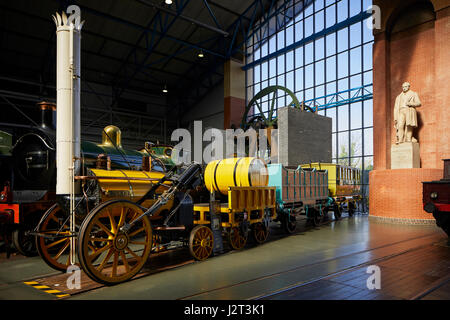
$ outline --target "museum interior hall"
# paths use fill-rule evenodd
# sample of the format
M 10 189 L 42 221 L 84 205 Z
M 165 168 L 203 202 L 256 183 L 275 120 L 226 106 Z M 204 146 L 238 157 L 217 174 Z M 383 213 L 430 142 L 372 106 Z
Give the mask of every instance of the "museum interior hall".
M 0 2 L 0 280 L 0 300 L 52 301 L 97 300 L 147 300 L 152 308 L 164 309 L 175 317 L 196 316 L 220 317 L 241 316 L 274 317 L 283 308 L 299 309 L 287 301 L 332 300 L 450 300 L 450 128 L 450 0 L 97 0 L 7 0 Z

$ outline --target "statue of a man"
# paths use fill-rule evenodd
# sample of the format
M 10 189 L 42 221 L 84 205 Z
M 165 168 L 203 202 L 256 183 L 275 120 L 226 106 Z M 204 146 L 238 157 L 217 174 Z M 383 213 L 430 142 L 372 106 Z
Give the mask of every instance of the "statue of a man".
M 417 93 L 411 90 L 410 89 L 410 84 L 406 82 L 402 84 L 403 92 L 398 95 L 395 102 L 394 113 L 394 126 L 397 131 L 397 139 L 396 144 L 406 142 L 418 142 L 413 136 L 413 129 L 418 126 L 417 115 L 415 108 L 421 106 L 421 102 Z

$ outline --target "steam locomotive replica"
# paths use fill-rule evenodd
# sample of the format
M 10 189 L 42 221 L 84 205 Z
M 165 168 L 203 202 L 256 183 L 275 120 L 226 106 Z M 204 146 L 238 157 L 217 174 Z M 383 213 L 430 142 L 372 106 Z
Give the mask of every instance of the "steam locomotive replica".
M 28 126 L 13 124 L 4 129 L 15 133 L 0 132 L 0 164 L 1 168 L 0 193 L 0 235 L 7 244 L 7 250 L 9 250 L 8 240 L 11 239 L 15 248 L 22 254 L 28 256 L 36 254 L 35 237 L 29 234 L 39 222 L 47 210 L 55 204 L 56 198 L 55 192 L 56 178 L 56 134 L 54 122 L 56 108 L 54 104 L 46 102 L 42 102 L 37 105 L 41 111 L 41 123 L 36 126 Z M 115 170 L 140 170 L 146 165 L 142 161 L 143 156 L 153 159 L 152 165 L 153 171 L 164 172 L 172 168 L 174 164 L 170 157 L 172 148 L 167 145 L 161 145 L 146 143 L 145 147 L 139 151 L 123 149 L 121 142 L 121 132 L 116 126 L 107 126 L 102 132 L 102 143 L 87 141 L 81 141 L 82 165 L 83 173 L 90 168 L 103 167 Z
M 444 159 L 444 170 L 443 179 L 436 181 L 423 182 L 423 207 L 425 211 L 432 214 L 436 221 L 436 223 L 450 238 L 450 159 Z

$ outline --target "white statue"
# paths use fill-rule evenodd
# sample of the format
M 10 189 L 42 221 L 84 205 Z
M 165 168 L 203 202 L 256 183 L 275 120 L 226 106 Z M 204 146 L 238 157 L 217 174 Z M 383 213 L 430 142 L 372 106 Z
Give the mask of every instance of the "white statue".
M 417 93 L 411 90 L 410 89 L 410 84 L 406 82 L 402 84 L 403 92 L 398 95 L 395 102 L 394 113 L 394 127 L 397 131 L 397 137 L 396 144 L 406 142 L 418 142 L 413 136 L 413 129 L 418 126 L 417 115 L 415 108 L 421 106 L 421 102 Z

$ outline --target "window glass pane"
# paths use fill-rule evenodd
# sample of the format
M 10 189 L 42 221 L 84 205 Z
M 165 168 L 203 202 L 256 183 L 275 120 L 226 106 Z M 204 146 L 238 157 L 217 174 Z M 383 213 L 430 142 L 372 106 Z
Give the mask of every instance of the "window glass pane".
M 346 28 L 339 30 L 337 33 L 338 51 L 339 52 L 343 51 L 348 49 L 348 28 Z
M 373 62 L 372 57 L 373 44 L 371 43 L 364 45 L 363 53 L 364 63 L 364 71 L 366 71 L 372 69 Z
M 338 153 L 339 163 L 343 164 L 348 165 L 349 150 L 349 146 L 348 142 L 349 138 L 349 133 L 347 130 L 346 132 L 342 132 L 338 133 Z
M 294 72 L 292 71 L 286 74 L 286 86 L 289 90 L 293 91 L 295 90 L 294 85 Z
M 326 38 L 326 55 L 329 56 L 334 55 L 336 52 L 336 33 L 332 33 L 334 34 L 327 35 Z
M 305 38 L 306 38 L 312 35 L 314 31 L 313 32 L 314 26 L 313 16 L 309 16 L 311 17 L 305 19 L 304 27 L 305 29 Z
M 330 81 L 336 80 L 336 57 L 334 56 L 329 58 L 326 61 L 326 74 L 327 72 L 326 80 L 327 82 Z
M 286 72 L 285 71 L 285 56 L 283 55 L 279 56 L 278 56 L 277 60 L 278 64 L 278 68 L 277 72 L 278 74 Z
M 315 10 L 316 12 L 324 8 L 324 0 L 316 0 L 314 6 L 315 6 Z
M 357 23 L 350 26 L 350 48 L 360 45 L 361 45 L 361 23 Z
M 305 88 L 309 88 L 313 86 L 314 84 L 314 70 L 313 65 L 308 65 L 305 69 Z
M 351 120 L 351 125 L 350 129 L 355 129 L 362 128 L 362 103 L 360 102 L 355 103 L 351 104 L 351 112 L 350 116 Z
M 327 28 L 333 26 L 335 23 L 336 25 L 336 9 L 335 5 L 333 5 L 327 8 L 326 7 L 325 14 L 326 26 Z
M 276 47 L 276 35 L 275 35 L 271 37 L 269 41 L 269 54 L 275 52 L 277 48 Z
M 368 26 L 368 21 L 369 21 L 373 18 L 369 18 L 365 20 L 364 20 L 362 24 L 363 40 L 364 43 L 375 40 L 374 39 L 373 34 L 372 28 L 371 30 Z
M 350 0 L 350 17 L 354 16 L 360 13 L 361 11 L 361 0 Z
M 363 102 L 364 108 L 364 127 L 368 127 L 373 126 L 373 101 L 372 99 Z
M 373 128 L 367 128 L 369 129 L 364 129 L 364 155 L 373 155 Z
M 315 59 L 316 61 L 324 58 L 324 38 L 321 38 L 315 41 Z
M 289 51 L 286 55 L 286 72 L 293 70 L 294 66 L 294 53 L 293 51 Z
M 364 160 L 364 170 L 373 170 L 373 157 L 365 157 Z
M 338 106 L 338 131 L 348 130 L 349 128 L 349 112 L 348 114 L 349 109 L 348 105 Z
M 323 10 L 321 11 L 316 13 L 315 16 L 315 31 L 316 33 L 322 31 L 324 28 L 324 12 Z
M 350 53 L 350 62 L 351 60 L 350 69 L 350 73 L 353 74 L 359 73 L 362 71 L 361 68 L 362 59 L 361 54 L 361 47 L 357 47 L 357 48 L 351 50 Z
M 295 41 L 299 41 L 299 40 L 303 39 L 303 21 L 301 21 L 295 24 Z
M 316 85 L 320 85 L 324 83 L 325 81 L 325 76 L 324 61 L 320 61 L 315 64 L 315 83 Z
M 314 59 L 313 52 L 313 43 L 310 43 L 306 45 L 305 50 L 305 65 L 313 62 L 313 57 Z
M 262 77 L 261 75 L 262 81 L 263 81 L 267 79 L 268 79 L 268 64 L 269 63 L 265 62 L 261 64 L 262 72 Z
M 254 81 L 255 83 L 260 81 L 260 71 L 261 73 L 260 65 L 256 65 L 258 66 L 255 66 L 254 71 Z
M 358 156 L 362 156 L 362 130 L 353 130 L 355 131 L 351 131 L 351 156 L 353 157 Z
M 287 46 L 291 45 L 294 41 L 294 28 L 295 27 L 291 26 L 286 29 L 286 46 Z
M 342 0 L 337 3 L 338 11 L 338 23 L 343 21 L 347 19 L 348 17 L 348 0 Z
M 296 92 L 304 89 L 303 78 L 303 68 L 298 68 L 300 69 L 295 70 L 295 90 Z
M 346 77 L 349 75 L 348 72 L 348 52 L 344 52 L 338 55 L 338 78 L 341 78 Z
M 295 50 L 295 61 L 296 67 L 301 66 L 303 66 L 303 47 L 300 47 Z
M 276 71 L 276 58 L 272 58 L 269 62 L 269 77 L 273 77 L 275 76 L 277 72 Z

